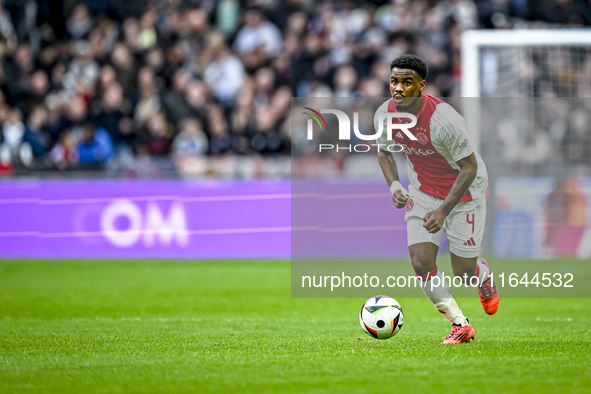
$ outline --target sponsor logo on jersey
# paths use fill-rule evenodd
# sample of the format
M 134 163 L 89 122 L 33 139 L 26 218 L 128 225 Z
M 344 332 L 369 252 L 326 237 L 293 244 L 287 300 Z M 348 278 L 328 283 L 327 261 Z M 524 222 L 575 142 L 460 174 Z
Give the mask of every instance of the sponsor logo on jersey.
M 433 150 L 429 149 L 426 150 L 422 149 L 417 149 L 413 147 L 410 147 L 410 148 L 406 145 L 405 144 L 397 143 L 397 145 L 402 147 L 401 151 L 406 154 L 413 154 L 425 156 L 426 156 L 437 153 Z
M 411 199 L 409 199 L 406 206 L 406 211 L 409 212 L 414 208 L 414 201 Z
M 464 139 L 464 140 L 453 147 L 452 150 L 454 149 L 461 148 L 463 146 L 467 145 L 468 143 L 468 139 Z

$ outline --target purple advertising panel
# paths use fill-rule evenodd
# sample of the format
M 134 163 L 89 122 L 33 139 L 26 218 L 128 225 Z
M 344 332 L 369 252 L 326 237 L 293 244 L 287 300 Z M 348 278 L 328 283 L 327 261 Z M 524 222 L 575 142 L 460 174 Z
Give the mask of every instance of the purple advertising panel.
M 407 255 L 404 210 L 394 210 L 387 187 L 381 182 L 330 182 L 323 185 L 319 194 L 318 184 L 307 182 L 274 181 L 86 180 L 45 180 L 41 181 L 7 181 L 0 183 L 0 258 L 180 258 L 184 259 L 241 258 L 390 257 L 402 257 Z
M 178 181 L 78 180 L 74 181 L 8 181 L 0 183 L 0 258 L 168 258 L 199 259 L 208 258 L 288 258 L 290 253 L 290 181 L 238 182 L 208 181 Z

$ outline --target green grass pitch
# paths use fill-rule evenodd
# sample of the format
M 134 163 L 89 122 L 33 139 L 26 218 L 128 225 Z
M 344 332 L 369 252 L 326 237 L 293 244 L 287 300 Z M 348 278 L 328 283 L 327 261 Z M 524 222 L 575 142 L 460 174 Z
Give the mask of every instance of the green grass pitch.
M 421 393 L 473 392 L 478 393 L 524 393 L 589 392 L 591 385 L 591 299 L 502 299 L 496 316 L 485 315 L 476 299 L 458 300 L 476 329 L 476 341 L 451 347 L 439 344 L 451 327 L 426 299 L 400 299 L 406 318 L 401 332 L 390 340 L 378 341 L 360 331 L 357 314 L 364 299 L 290 299 L 290 266 L 288 262 L 76 262 L 50 261 L 18 262 L 0 262 L 0 392 L 29 393 L 37 392 L 76 393 L 162 392 L 277 393 Z

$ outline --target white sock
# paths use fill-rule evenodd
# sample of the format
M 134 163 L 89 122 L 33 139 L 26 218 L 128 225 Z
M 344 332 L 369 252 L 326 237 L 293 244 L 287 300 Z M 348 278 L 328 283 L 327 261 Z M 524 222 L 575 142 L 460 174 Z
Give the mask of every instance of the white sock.
M 466 318 L 463 314 L 452 295 L 448 285 L 444 278 L 442 273 L 437 271 L 437 267 L 432 272 L 426 275 L 419 276 L 423 281 L 422 289 L 427 298 L 432 302 L 435 307 L 446 319 L 454 324 L 465 326 L 469 324 Z M 435 282 L 431 283 L 434 278 Z
M 483 263 L 478 259 L 476 265 L 476 273 L 478 277 L 479 284 L 481 284 L 485 282 L 488 278 L 490 274 L 490 270 L 488 266 Z

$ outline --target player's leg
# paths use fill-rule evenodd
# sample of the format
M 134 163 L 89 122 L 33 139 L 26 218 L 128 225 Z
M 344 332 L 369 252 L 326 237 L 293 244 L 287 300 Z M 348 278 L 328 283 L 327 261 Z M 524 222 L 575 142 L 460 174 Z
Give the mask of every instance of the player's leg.
M 450 252 L 452 267 L 453 272 L 454 276 L 458 276 L 464 278 L 464 283 L 468 286 L 470 279 L 476 276 L 476 266 L 478 257 L 463 257 L 456 254 L 452 252 Z
M 439 247 L 440 246 L 433 242 L 422 242 L 409 245 L 409 250 L 411 258 L 411 263 L 417 276 L 426 278 L 430 274 L 436 269 L 436 259 Z M 415 219 L 412 219 L 414 225 Z
M 436 258 L 439 247 L 441 236 L 438 236 L 439 240 L 435 239 L 434 242 L 422 242 L 411 244 L 409 250 L 412 264 L 416 274 L 422 281 L 422 289 L 427 298 L 431 301 L 437 310 L 450 322 L 463 326 L 468 325 L 468 322 L 454 299 L 448 284 L 443 277 L 443 273 L 438 270 L 436 263 Z M 409 231 L 419 231 L 418 225 L 422 226 L 422 220 L 415 218 L 408 221 Z
M 437 255 L 444 231 L 440 231 L 431 235 L 423 226 L 423 218 L 427 212 L 437 209 L 442 201 L 417 190 L 411 186 L 409 191 L 411 198 L 407 204 L 407 211 L 405 218 L 407 225 L 407 235 L 412 264 L 416 274 L 422 281 L 422 290 L 435 307 L 446 319 L 452 323 L 452 331 L 456 331 L 454 338 L 460 337 L 466 341 L 474 337 L 473 329 L 457 304 L 450 290 L 450 284 L 444 280 L 443 273 L 438 270 L 436 263 Z M 462 341 L 446 342 L 449 337 L 443 343 L 458 343 Z
M 471 278 L 478 278 L 478 289 L 482 306 L 487 314 L 493 314 L 498 310 L 499 296 L 498 290 L 492 279 L 492 274 L 488 262 L 484 259 L 478 257 L 484 232 L 486 205 L 484 195 L 478 199 L 457 205 L 447 219 L 447 227 L 446 231 L 450 244 L 450 252 L 452 267 L 455 276 L 466 278 L 466 285 Z

